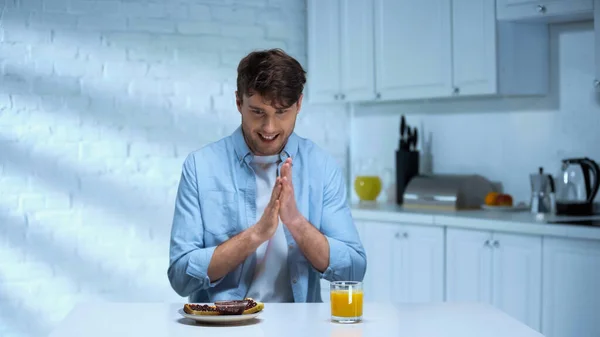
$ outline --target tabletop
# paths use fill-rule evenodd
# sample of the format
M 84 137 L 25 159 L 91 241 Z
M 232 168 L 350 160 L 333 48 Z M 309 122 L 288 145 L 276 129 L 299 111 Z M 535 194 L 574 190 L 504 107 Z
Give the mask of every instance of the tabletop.
M 83 303 L 76 306 L 60 325 L 51 333 L 49 337 L 69 337 L 142 336 L 146 337 L 159 336 L 181 337 L 198 336 L 234 336 L 280 336 L 293 337 L 300 336 L 357 337 L 378 336 L 477 337 L 481 336 L 494 337 L 543 337 L 542 335 L 513 318 L 489 305 L 474 303 L 397 304 L 373 303 L 364 303 L 363 322 L 350 324 L 333 323 L 330 319 L 330 305 L 326 303 L 265 303 L 265 308 L 257 318 L 249 321 L 220 325 L 201 323 L 183 317 L 179 312 L 184 303 L 117 303 L 103 302 L 90 304 Z

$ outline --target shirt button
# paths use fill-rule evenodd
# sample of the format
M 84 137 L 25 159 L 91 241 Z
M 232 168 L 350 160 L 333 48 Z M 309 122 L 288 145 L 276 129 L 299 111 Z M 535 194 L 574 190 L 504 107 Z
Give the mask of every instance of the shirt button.
M 289 247 L 291 250 L 293 248 L 293 244 L 290 244 Z
M 293 279 L 292 283 L 293 282 L 295 285 L 297 283 L 297 279 Z

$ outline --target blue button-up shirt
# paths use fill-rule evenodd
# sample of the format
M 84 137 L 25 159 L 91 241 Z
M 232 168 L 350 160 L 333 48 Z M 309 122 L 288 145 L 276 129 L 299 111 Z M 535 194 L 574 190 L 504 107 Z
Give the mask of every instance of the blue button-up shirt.
M 245 297 L 252 281 L 256 260 L 256 254 L 252 254 L 226 276 L 218 280 L 210 280 L 206 273 L 216 247 L 220 244 L 256 223 L 261 216 L 256 211 L 257 190 L 254 172 L 250 164 L 253 155 L 246 143 L 240 126 L 233 134 L 189 154 L 184 163 L 176 200 L 171 235 L 168 277 L 173 288 L 180 296 L 189 296 L 190 302 L 213 302 L 219 300 L 240 299 Z M 298 211 L 327 238 L 330 251 L 328 268 L 321 274 L 305 257 L 284 225 L 285 234 L 289 249 L 288 260 L 292 290 L 295 302 L 321 302 L 320 279 L 362 281 L 366 270 L 366 253 L 360 240 L 347 202 L 345 181 L 341 170 L 332 157 L 312 142 L 292 133 L 280 155 L 282 164 L 288 156 L 293 158 L 292 179 Z

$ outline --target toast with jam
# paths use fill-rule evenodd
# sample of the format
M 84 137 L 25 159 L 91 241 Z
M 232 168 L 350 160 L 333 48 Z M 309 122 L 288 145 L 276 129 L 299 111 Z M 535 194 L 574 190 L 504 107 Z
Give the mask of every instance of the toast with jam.
M 219 301 L 214 303 L 214 305 L 202 304 L 194 304 L 188 303 L 184 304 L 184 312 L 191 315 L 205 315 L 209 316 L 214 315 L 244 315 L 258 313 L 264 309 L 264 303 L 255 301 L 251 298 L 246 298 L 243 300 Z

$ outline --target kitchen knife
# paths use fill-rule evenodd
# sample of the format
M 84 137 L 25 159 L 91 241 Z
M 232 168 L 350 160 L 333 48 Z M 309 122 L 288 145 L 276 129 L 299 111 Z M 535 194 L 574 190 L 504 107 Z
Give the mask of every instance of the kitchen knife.
M 406 150 L 407 146 L 407 140 L 406 140 L 404 135 L 406 130 L 406 123 L 404 115 L 401 116 L 400 131 L 399 150 Z
M 417 150 L 418 134 L 417 128 L 415 127 L 413 131 L 413 141 L 412 139 L 413 150 L 415 151 Z

